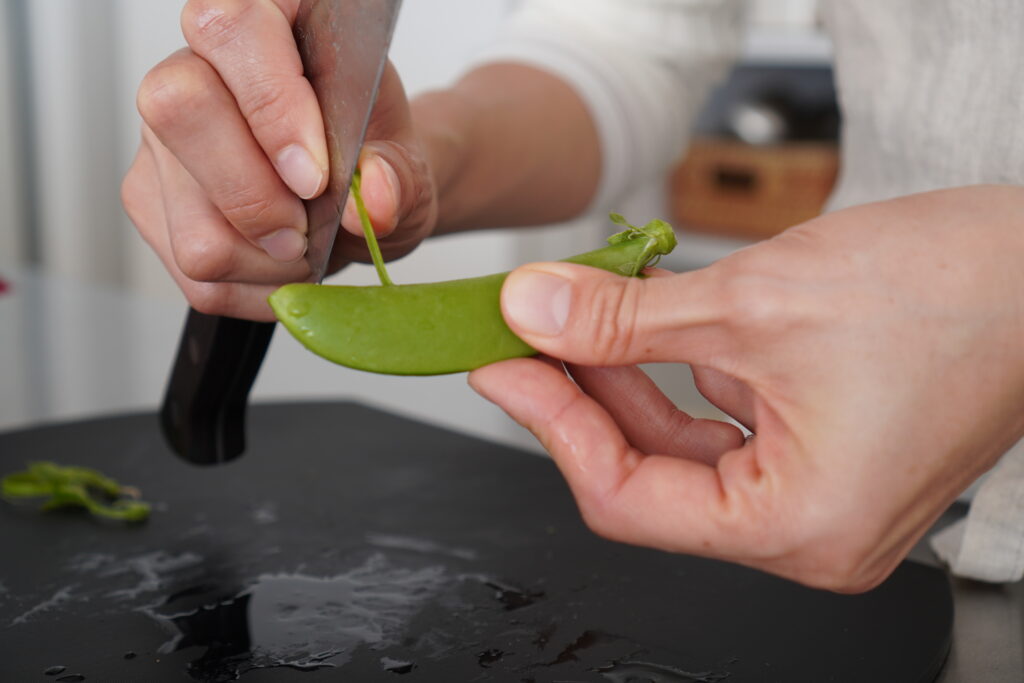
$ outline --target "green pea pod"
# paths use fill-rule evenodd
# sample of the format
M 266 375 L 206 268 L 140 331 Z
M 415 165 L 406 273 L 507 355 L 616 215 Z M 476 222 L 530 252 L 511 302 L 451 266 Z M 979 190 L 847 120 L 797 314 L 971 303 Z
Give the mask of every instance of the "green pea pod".
M 309 350 L 333 362 L 356 369 L 395 375 L 433 375 L 467 371 L 505 359 L 534 355 L 536 351 L 519 338 L 508 328 L 500 312 L 500 292 L 507 272 L 482 277 L 423 284 L 374 286 L 341 286 L 300 283 L 284 285 L 268 298 L 277 318 Z M 632 226 L 610 238 L 608 247 L 569 258 L 564 261 L 597 267 L 626 276 L 638 276 L 643 269 L 674 248 L 676 239 L 669 224 L 657 219 L 640 228 Z M 621 216 L 612 214 L 614 222 L 625 224 Z

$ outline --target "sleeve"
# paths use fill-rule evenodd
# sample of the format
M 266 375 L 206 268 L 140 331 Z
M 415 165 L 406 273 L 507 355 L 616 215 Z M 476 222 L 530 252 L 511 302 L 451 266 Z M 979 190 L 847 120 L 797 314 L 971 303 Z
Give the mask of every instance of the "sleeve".
M 497 40 L 474 60 L 474 65 L 498 61 L 523 63 L 549 71 L 567 82 L 580 95 L 596 123 L 602 151 L 602 177 L 590 211 L 604 211 L 637 184 L 666 172 L 686 148 L 692 127 L 709 90 L 722 78 L 735 61 L 740 48 L 744 0 L 588 0 L 584 3 L 561 0 L 525 0 L 515 11 Z

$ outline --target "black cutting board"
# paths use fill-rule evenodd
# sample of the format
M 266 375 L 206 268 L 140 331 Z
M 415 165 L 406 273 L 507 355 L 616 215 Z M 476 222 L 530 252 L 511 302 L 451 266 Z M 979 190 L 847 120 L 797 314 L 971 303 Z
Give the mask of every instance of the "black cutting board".
M 351 403 L 258 405 L 250 409 L 250 450 L 227 467 L 197 468 L 175 458 L 162 443 L 155 414 L 141 414 L 46 426 L 0 435 L 0 471 L 9 472 L 32 458 L 93 466 L 136 486 L 157 506 L 149 522 L 139 527 L 105 523 L 74 513 L 43 513 L 3 504 L 0 513 L 0 681 L 221 681 L 399 681 L 777 682 L 876 681 L 920 683 L 935 680 L 951 644 L 952 602 L 947 576 L 933 568 L 905 562 L 884 585 L 865 595 L 845 596 L 815 591 L 748 569 L 606 542 L 586 530 L 557 471 L 546 459 Z

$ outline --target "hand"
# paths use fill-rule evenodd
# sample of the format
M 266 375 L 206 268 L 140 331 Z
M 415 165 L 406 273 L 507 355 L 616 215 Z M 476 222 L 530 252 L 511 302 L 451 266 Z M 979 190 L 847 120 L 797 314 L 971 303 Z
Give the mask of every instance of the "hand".
M 326 187 L 327 155 L 323 123 L 317 101 L 303 70 L 292 32 L 299 0 L 189 0 L 182 13 L 182 28 L 189 47 L 171 55 L 148 74 L 139 89 L 138 106 L 144 121 L 141 146 L 122 186 L 122 198 L 128 214 L 195 308 L 205 312 L 262 320 L 274 319 L 265 297 L 282 282 L 307 280 L 312 274 L 305 260 L 307 224 L 302 200 L 320 195 Z M 360 159 L 365 202 L 387 259 L 410 252 L 433 228 L 438 210 L 432 176 L 419 145 L 404 92 L 394 69 L 388 64 Z M 349 201 L 328 269 L 330 273 L 352 260 L 369 261 L 360 224 Z
M 814 586 L 854 593 L 881 583 L 955 497 L 1024 434 L 1024 236 L 1024 188 L 972 187 L 912 196 L 825 215 L 698 271 L 637 281 L 570 264 L 532 264 L 512 272 L 502 291 L 503 312 L 512 329 L 544 354 L 569 361 L 568 377 L 561 367 L 534 358 L 508 361 L 477 370 L 469 377 L 473 387 L 531 430 L 551 453 L 571 487 L 585 520 L 597 533 L 621 541 L 738 562 Z M 632 363 L 690 362 L 701 393 L 756 434 L 747 441 L 730 425 L 693 419 L 677 410 Z

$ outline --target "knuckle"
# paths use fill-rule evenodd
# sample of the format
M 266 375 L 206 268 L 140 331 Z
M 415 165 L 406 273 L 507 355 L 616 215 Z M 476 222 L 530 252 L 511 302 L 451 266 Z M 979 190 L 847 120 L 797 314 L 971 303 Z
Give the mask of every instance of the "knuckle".
M 641 281 L 631 278 L 608 278 L 601 280 L 593 292 L 589 306 L 584 307 L 590 318 L 590 325 L 584 325 L 584 330 L 589 330 L 590 344 L 596 363 L 613 363 L 628 356 L 634 345 L 641 287 Z
M 772 329 L 784 324 L 790 309 L 786 302 L 788 298 L 774 278 L 754 273 L 745 272 L 734 274 L 726 278 L 719 290 L 721 299 L 719 303 L 728 322 L 747 329 Z
M 236 39 L 244 29 L 244 17 L 251 7 L 259 3 L 241 2 L 234 0 L 189 0 L 183 8 L 181 18 L 182 31 L 189 45 L 198 52 L 208 53 L 214 51 Z
M 635 530 L 631 533 L 628 520 L 624 517 L 625 512 L 617 503 L 613 492 L 607 491 L 602 494 L 595 491 L 582 492 L 577 490 L 574 495 L 581 518 L 587 528 L 594 534 L 600 537 L 614 542 L 637 543 L 637 539 Z
M 187 239 L 173 240 L 172 244 L 175 262 L 182 273 L 191 280 L 196 282 L 213 283 L 225 280 L 233 272 L 233 250 L 225 248 L 214 239 L 198 234 L 193 234 Z
M 234 226 L 249 232 L 259 229 L 274 207 L 274 202 L 264 192 L 258 192 L 252 187 L 248 187 L 230 189 L 223 194 L 216 203 L 224 217 Z
M 175 62 L 158 65 L 148 72 L 140 85 L 136 101 L 138 111 L 148 126 L 155 130 L 165 130 L 181 117 L 183 113 L 198 110 L 200 104 L 210 96 L 211 86 L 209 75 L 206 70 L 190 60 L 176 60 Z
M 585 525 L 591 532 L 600 537 L 612 541 L 622 541 L 627 540 L 618 533 L 611 515 L 599 504 L 592 501 L 578 500 L 578 505 L 581 517 Z
M 293 105 L 295 99 L 289 97 L 288 89 L 282 79 L 274 75 L 252 76 L 245 92 L 240 94 L 239 106 L 254 133 L 288 129 L 294 110 Z
M 189 304 L 199 312 L 210 315 L 225 315 L 233 312 L 234 301 L 229 287 L 220 285 L 206 285 L 192 288 L 186 293 Z

